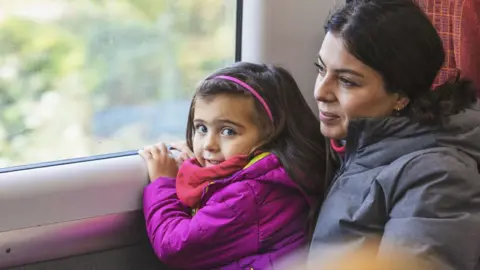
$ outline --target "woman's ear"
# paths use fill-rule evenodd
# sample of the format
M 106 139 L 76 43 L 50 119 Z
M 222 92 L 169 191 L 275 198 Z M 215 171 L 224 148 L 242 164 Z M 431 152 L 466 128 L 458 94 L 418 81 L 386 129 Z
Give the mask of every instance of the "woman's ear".
M 409 98 L 403 95 L 399 95 L 396 102 L 395 103 L 394 110 L 396 111 L 400 111 L 402 110 L 409 104 L 410 100 Z

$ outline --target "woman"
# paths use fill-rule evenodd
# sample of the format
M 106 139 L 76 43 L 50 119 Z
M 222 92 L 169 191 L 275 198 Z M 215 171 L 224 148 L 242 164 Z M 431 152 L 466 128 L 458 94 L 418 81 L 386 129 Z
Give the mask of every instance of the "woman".
M 480 253 L 480 106 L 476 104 L 475 88 L 470 82 L 457 79 L 430 90 L 434 80 L 444 61 L 445 55 L 440 38 L 428 18 L 412 0 L 359 0 L 348 4 L 333 14 L 325 25 L 326 36 L 319 53 L 317 66 L 319 71 L 314 94 L 320 113 L 322 134 L 331 139 L 332 147 L 340 157 L 341 167 L 330 185 L 327 197 L 321 209 L 311 246 L 310 258 L 327 257 L 358 249 L 380 237 L 376 244 L 379 256 L 387 254 L 392 246 L 403 247 L 405 251 L 422 259 L 430 269 L 476 269 Z

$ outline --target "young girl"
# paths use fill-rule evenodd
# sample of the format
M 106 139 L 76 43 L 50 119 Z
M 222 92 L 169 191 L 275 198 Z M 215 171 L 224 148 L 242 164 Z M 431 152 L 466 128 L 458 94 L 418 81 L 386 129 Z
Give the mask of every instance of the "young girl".
M 179 168 L 164 144 L 148 147 L 139 152 L 147 164 L 151 184 L 144 189 L 144 211 L 148 235 L 158 257 L 169 266 L 185 269 L 272 269 L 278 259 L 308 243 L 308 227 L 314 219 L 314 213 L 322 199 L 326 174 L 326 155 L 324 138 L 320 133 L 318 121 L 308 106 L 292 76 L 284 68 L 248 63 L 238 63 L 214 73 L 199 85 L 191 104 L 186 134 L 187 144 L 193 151 L 194 157 L 185 161 Z

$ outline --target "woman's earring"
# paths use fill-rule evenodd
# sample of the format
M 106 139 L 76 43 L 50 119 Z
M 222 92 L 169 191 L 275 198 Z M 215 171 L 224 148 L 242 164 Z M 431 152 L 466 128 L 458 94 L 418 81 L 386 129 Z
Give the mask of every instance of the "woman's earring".
M 401 114 L 401 112 L 403 108 L 399 105 L 398 105 L 394 108 L 395 114 L 394 112 L 395 116 L 400 116 Z
M 410 100 L 407 98 L 402 98 L 397 104 L 394 108 L 394 115 L 396 116 L 400 116 L 402 115 L 402 111 L 406 108 L 409 103 Z

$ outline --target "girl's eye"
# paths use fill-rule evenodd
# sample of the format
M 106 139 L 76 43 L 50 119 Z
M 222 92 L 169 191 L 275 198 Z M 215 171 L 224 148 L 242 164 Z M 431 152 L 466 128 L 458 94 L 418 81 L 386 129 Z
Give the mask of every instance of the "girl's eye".
M 236 131 L 230 128 L 226 128 L 221 131 L 221 135 L 228 136 L 233 136 L 237 134 Z
M 195 128 L 197 132 L 204 134 L 207 133 L 208 130 L 207 130 L 206 126 L 202 124 L 197 124 Z
M 324 75 L 325 71 L 325 68 L 321 65 L 317 63 L 314 63 L 314 64 L 317 68 L 319 73 L 323 75 Z
M 342 84 L 346 87 L 356 87 L 359 85 L 357 84 L 356 83 L 351 81 L 351 80 L 344 78 L 339 78 L 339 79 L 341 83 Z

